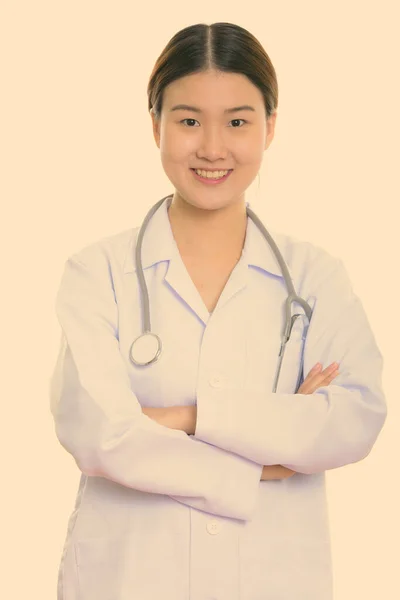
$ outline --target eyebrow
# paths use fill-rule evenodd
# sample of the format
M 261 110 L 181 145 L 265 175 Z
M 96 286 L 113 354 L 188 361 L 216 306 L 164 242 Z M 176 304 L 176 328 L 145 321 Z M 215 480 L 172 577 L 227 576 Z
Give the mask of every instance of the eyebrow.
M 184 104 L 179 104 L 172 107 L 169 112 L 177 111 L 178 110 L 185 110 L 197 113 L 202 113 L 201 109 L 200 109 L 196 107 Z M 255 108 L 249 105 L 243 105 L 237 107 L 229 108 L 224 110 L 224 113 L 232 113 L 242 111 L 244 110 L 251 111 L 255 112 Z

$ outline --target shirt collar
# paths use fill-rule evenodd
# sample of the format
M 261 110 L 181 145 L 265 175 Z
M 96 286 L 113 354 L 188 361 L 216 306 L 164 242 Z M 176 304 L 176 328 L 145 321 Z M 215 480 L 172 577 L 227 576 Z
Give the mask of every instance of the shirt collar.
M 153 215 L 148 223 L 143 237 L 141 258 L 143 270 L 161 261 L 171 260 L 179 252 L 173 235 L 167 211 L 173 197 L 168 196 L 159 208 Z M 279 264 L 273 251 L 261 232 L 251 218 L 247 218 L 246 236 L 242 256 L 249 266 L 255 266 L 277 276 L 283 277 Z M 135 228 L 134 234 L 131 238 L 124 263 L 124 273 L 136 272 L 135 257 L 135 245 L 139 228 Z M 284 251 L 285 242 L 284 237 L 268 228 L 268 231 L 272 236 L 279 249 L 285 258 Z M 245 205 L 249 207 L 249 201 Z

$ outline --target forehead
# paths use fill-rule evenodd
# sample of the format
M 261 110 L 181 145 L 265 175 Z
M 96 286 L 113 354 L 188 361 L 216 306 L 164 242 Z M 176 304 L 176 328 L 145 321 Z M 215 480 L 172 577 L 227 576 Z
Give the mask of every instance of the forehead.
M 246 76 L 236 73 L 224 73 L 216 71 L 207 71 L 182 77 L 168 85 L 164 92 L 164 96 L 165 104 L 169 107 L 176 103 L 181 102 L 190 103 L 200 108 L 215 107 L 223 108 L 239 104 L 252 104 L 257 108 L 263 104 L 263 98 L 260 91 Z

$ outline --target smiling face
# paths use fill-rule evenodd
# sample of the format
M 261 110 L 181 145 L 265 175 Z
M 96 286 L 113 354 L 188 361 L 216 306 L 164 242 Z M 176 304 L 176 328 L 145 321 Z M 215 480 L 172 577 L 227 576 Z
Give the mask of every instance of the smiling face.
M 184 201 L 200 209 L 217 209 L 244 202 L 244 193 L 256 176 L 261 166 L 264 151 L 273 139 L 276 116 L 276 111 L 267 121 L 264 102 L 260 90 L 245 76 L 235 73 L 224 73 L 212 70 L 183 77 L 170 84 L 164 91 L 161 119 L 157 121 L 152 113 L 153 134 L 160 151 L 162 164 L 166 175 L 175 187 L 174 202 Z M 232 170 L 228 177 L 217 183 L 204 182 L 194 174 L 193 168 L 209 170 Z M 238 110 L 230 110 L 238 107 L 243 107 Z

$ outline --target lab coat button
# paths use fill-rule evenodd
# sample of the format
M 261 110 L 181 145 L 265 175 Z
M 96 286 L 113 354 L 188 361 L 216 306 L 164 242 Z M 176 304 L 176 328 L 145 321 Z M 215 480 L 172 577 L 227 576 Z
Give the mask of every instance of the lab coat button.
M 212 535 L 218 534 L 219 533 L 221 529 L 221 525 L 216 520 L 212 520 L 207 523 L 207 531 Z
M 215 376 L 210 378 L 209 383 L 212 387 L 219 388 L 225 387 L 224 386 L 224 381 L 223 377 L 219 376 Z

